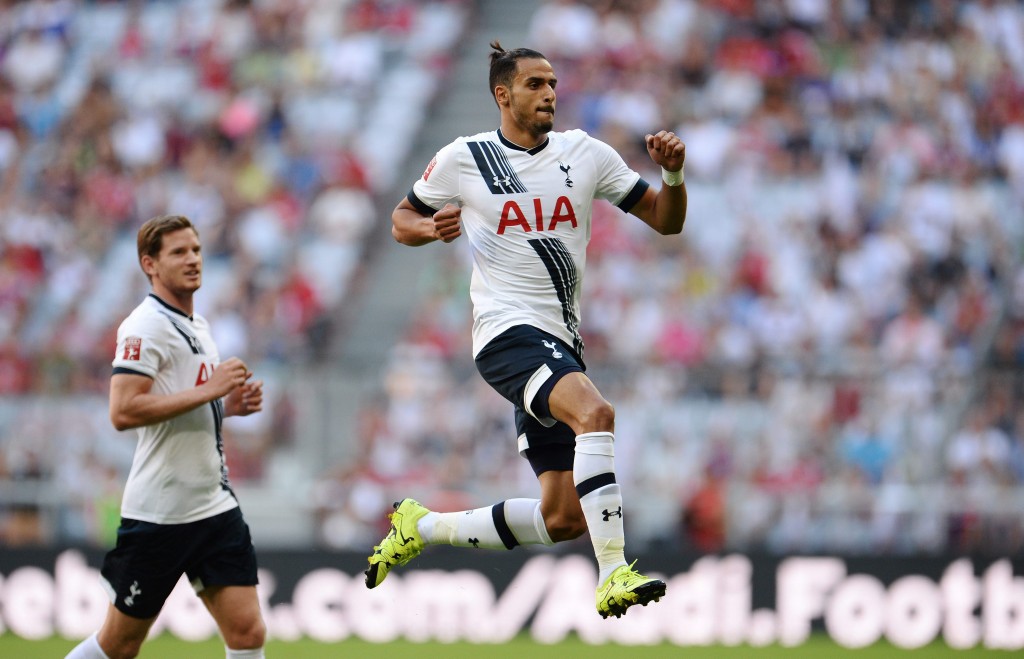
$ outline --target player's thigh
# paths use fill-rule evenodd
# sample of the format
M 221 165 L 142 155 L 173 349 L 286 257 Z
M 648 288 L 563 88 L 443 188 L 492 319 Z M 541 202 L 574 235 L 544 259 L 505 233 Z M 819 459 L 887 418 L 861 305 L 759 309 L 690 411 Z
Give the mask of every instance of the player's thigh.
M 107 584 L 113 606 L 127 618 L 142 620 L 155 618 L 187 567 L 194 548 L 195 524 L 163 525 L 131 519 L 122 519 L 117 534 L 116 545 L 105 555 L 100 574 Z
M 552 417 L 569 425 L 578 433 L 605 431 L 612 431 L 614 427 L 614 410 L 587 375 L 582 372 L 569 372 L 555 383 L 548 398 L 548 406 Z
M 256 587 L 252 586 L 211 586 L 198 593 L 231 647 L 257 647 L 262 644 L 264 629 Z M 238 643 L 242 645 L 232 645 L 233 640 Z M 251 639 L 251 644 L 245 641 Z
M 134 654 L 143 643 L 156 617 L 136 618 L 119 611 L 115 606 L 110 605 L 103 623 L 99 631 L 97 640 L 104 651 L 114 656 L 124 656 Z
M 237 649 L 261 647 L 264 639 L 264 629 L 256 589 L 258 579 L 256 558 L 248 527 L 238 507 L 204 521 L 204 552 L 186 572 L 189 580 L 217 623 L 228 646 Z
M 477 369 L 487 383 L 517 408 L 521 409 L 548 428 L 558 422 L 548 411 L 547 400 L 552 387 L 567 374 L 586 370 L 581 360 L 575 353 L 556 337 L 528 325 L 519 325 L 510 328 L 490 341 L 475 358 Z
M 258 583 L 257 562 L 249 528 L 240 511 L 237 507 L 203 521 L 202 552 L 196 554 L 185 573 L 198 594 L 213 586 L 254 586 Z

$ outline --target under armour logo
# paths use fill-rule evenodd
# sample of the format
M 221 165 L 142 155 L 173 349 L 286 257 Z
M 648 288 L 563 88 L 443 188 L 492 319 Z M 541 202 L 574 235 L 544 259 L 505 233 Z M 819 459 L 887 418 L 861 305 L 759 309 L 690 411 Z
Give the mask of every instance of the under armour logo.
M 473 545 L 474 548 L 479 548 L 479 539 L 477 538 L 468 538 L 468 542 Z
M 606 509 L 603 510 L 603 521 L 608 522 L 612 516 L 616 516 L 622 520 L 621 506 L 614 511 L 610 512 Z
M 134 605 L 134 601 L 136 596 L 141 594 L 142 592 L 141 588 L 137 587 L 139 586 L 137 579 L 129 587 L 130 595 L 124 598 L 124 602 L 126 606 L 131 607 Z
M 573 182 L 570 177 L 569 172 L 571 165 L 565 164 L 558 160 L 558 165 L 562 172 L 566 174 L 565 182 L 565 186 L 569 188 L 573 187 Z
M 494 176 L 492 177 L 494 185 L 499 186 L 507 186 L 511 184 L 511 177 L 506 175 L 504 176 Z
M 555 359 L 559 359 L 563 356 L 561 352 L 557 349 L 557 345 L 555 343 L 544 340 L 542 340 L 543 344 L 548 348 L 552 350 L 552 355 Z

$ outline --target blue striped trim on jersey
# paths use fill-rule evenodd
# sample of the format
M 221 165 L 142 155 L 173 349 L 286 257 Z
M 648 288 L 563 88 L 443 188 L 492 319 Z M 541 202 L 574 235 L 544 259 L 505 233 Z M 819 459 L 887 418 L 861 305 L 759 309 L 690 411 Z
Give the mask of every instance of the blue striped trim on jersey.
M 176 330 L 186 341 L 194 354 L 205 354 L 205 352 L 197 337 L 183 325 L 173 317 L 166 313 L 164 313 Z
M 152 379 L 150 375 L 137 370 L 119 366 L 112 369 L 112 375 L 124 374 L 137 375 L 143 376 Z
M 479 171 L 492 194 L 504 194 L 525 193 L 527 190 L 512 167 L 501 147 L 490 141 L 483 141 L 479 142 L 466 142 L 474 158 Z
M 226 464 L 222 431 L 223 421 L 225 417 L 225 410 L 222 398 L 217 398 L 210 402 L 215 424 L 216 447 L 221 463 L 221 474 L 220 487 L 235 496 L 228 479 L 228 469 Z M 193 353 L 199 355 L 206 354 L 197 337 L 183 324 L 167 312 L 161 312 L 167 318 L 178 333 L 185 339 Z
M 650 184 L 640 177 L 633 187 L 617 205 L 623 212 L 630 212 L 635 205 L 645 193 L 650 186 Z
M 566 328 L 573 337 L 573 349 L 581 358 L 583 354 L 583 341 L 578 331 L 579 319 L 575 311 L 575 293 L 578 282 L 578 275 L 571 254 L 563 242 L 557 238 L 530 239 L 528 242 L 535 250 L 547 269 L 562 307 L 563 319 Z
M 546 138 L 543 142 L 533 147 L 527 148 L 514 143 L 504 135 L 499 127 L 496 132 L 500 142 L 506 147 L 510 149 L 520 151 L 532 156 L 546 148 L 550 142 L 550 138 Z
M 148 296 L 156 301 L 166 309 L 176 314 L 187 318 L 191 321 L 193 317 L 182 310 L 166 302 L 154 293 L 150 292 Z
M 407 195 L 407 199 L 410 203 L 419 213 L 425 217 L 431 217 L 440 209 L 435 209 L 424 202 L 415 194 L 414 190 L 410 189 Z

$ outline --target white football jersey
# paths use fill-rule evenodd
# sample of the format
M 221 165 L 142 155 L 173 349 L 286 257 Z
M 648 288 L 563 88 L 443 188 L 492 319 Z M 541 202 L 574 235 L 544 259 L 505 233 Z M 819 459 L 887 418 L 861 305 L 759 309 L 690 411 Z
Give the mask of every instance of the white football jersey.
M 407 199 L 422 213 L 429 216 L 449 202 L 462 206 L 462 229 L 472 248 L 473 268 L 470 291 L 474 309 L 473 350 L 475 356 L 491 340 L 511 326 L 528 324 L 561 338 L 582 357 L 583 345 L 579 331 L 581 289 L 591 228 L 592 200 L 605 199 L 628 212 L 649 187 L 636 171 L 630 169 L 614 149 L 581 130 L 549 133 L 547 141 L 529 150 L 514 144 L 497 130 L 457 139 L 440 150 L 410 192 Z
M 180 524 L 208 518 L 239 506 L 228 483 L 221 432 L 224 410 L 223 401 L 219 399 L 166 421 L 138 428 L 138 442 L 122 499 L 121 517 L 163 524 Z M 113 363 L 113 373 L 140 374 L 154 379 L 151 393 L 166 395 L 193 388 L 206 381 L 219 363 L 219 356 L 205 319 L 197 313 L 190 317 L 151 294 L 121 323 L 117 333 L 117 350 Z

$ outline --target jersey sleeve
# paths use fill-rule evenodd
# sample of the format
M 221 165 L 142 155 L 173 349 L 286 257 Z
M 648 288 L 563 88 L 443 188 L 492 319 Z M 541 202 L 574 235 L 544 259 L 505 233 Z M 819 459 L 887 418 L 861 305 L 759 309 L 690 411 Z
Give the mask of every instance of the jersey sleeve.
M 592 137 L 588 137 L 597 169 L 598 182 L 595 192 L 595 197 L 609 201 L 624 211 L 628 213 L 649 187 L 648 183 L 642 179 L 638 173 L 630 168 L 613 148 L 605 143 Z
M 117 345 L 113 363 L 113 374 L 127 373 L 147 376 L 151 378 L 155 378 L 166 358 L 166 342 L 165 333 L 149 318 L 139 318 L 130 316 L 120 326 L 117 333 Z
M 411 204 L 423 215 L 431 215 L 441 209 L 447 203 L 461 203 L 459 188 L 459 148 L 462 143 L 458 141 L 449 144 L 441 149 L 430 162 L 422 175 L 414 184 L 407 197 Z

